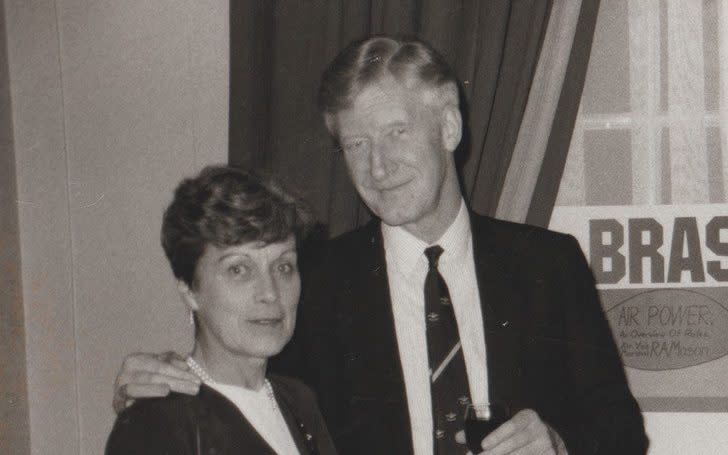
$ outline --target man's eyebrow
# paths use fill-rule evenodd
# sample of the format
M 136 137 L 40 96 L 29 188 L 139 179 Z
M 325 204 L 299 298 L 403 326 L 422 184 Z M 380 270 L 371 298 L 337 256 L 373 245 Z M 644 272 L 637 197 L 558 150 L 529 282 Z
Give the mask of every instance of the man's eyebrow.
M 239 252 L 230 252 L 232 253 L 227 253 L 218 258 L 217 262 L 219 263 L 224 261 L 225 260 L 230 257 L 237 256 L 241 256 L 248 259 L 249 255 L 248 254 Z

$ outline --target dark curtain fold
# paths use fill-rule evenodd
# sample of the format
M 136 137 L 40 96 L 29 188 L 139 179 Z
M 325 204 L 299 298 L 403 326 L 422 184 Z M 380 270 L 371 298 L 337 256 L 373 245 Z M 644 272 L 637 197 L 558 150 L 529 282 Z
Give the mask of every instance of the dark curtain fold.
M 526 223 L 547 227 L 558 195 L 559 187 L 565 166 L 575 123 L 583 90 L 599 7 L 601 0 L 583 0 L 565 78 L 543 160 L 543 164 L 536 183 L 526 218 Z
M 466 134 L 457 156 L 464 191 L 472 207 L 479 213 L 494 214 L 521 123 L 552 3 L 544 0 L 455 0 L 444 2 L 437 0 L 311 0 L 298 2 L 249 0 L 231 0 L 230 164 L 262 168 L 286 182 L 310 201 L 319 218 L 329 225 L 330 234 L 335 235 L 363 223 L 369 217 L 348 178 L 343 160 L 326 132 L 316 106 L 316 92 L 320 76 L 326 65 L 343 46 L 356 39 L 379 33 L 413 35 L 428 41 L 449 60 L 461 83 L 466 123 Z

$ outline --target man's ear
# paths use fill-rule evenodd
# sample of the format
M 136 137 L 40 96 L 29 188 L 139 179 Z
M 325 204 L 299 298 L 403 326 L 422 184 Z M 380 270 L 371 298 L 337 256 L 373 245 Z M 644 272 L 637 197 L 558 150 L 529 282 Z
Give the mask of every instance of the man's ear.
M 327 130 L 331 136 L 335 138 L 337 134 L 336 133 L 336 120 L 335 115 L 329 114 L 330 113 L 325 113 L 324 115 L 323 113 L 324 122 Z
M 190 311 L 199 311 L 199 306 L 196 300 L 194 293 L 184 281 L 178 279 L 177 284 L 177 288 L 180 295 L 183 301 Z
M 462 117 L 459 109 L 457 105 L 447 104 L 442 108 L 441 129 L 443 144 L 446 150 L 452 152 L 456 149 L 460 142 L 462 137 Z

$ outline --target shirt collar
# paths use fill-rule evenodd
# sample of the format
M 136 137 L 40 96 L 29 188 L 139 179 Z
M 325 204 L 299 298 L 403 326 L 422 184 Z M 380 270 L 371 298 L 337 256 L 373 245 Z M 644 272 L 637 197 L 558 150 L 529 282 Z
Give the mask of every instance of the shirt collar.
M 440 245 L 444 251 L 440 259 L 441 263 L 464 257 L 471 239 L 471 231 L 469 215 L 464 201 L 461 199 L 460 209 L 456 217 L 440 238 L 431 244 L 426 243 L 408 232 L 400 226 L 390 226 L 381 222 L 381 228 L 386 257 L 386 261 L 388 266 L 407 275 L 411 274 L 419 263 L 426 264 L 424 253 L 425 248 L 432 245 Z

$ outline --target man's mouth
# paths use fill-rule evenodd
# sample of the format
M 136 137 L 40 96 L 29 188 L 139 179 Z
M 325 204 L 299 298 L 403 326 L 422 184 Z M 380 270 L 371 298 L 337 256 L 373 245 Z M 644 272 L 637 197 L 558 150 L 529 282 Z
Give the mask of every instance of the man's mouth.
M 411 180 L 407 180 L 407 181 L 396 183 L 395 184 L 381 185 L 375 186 L 375 189 L 380 192 L 388 192 L 395 191 L 399 189 L 404 187 L 409 184 Z

